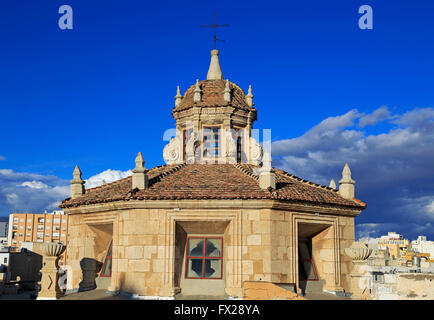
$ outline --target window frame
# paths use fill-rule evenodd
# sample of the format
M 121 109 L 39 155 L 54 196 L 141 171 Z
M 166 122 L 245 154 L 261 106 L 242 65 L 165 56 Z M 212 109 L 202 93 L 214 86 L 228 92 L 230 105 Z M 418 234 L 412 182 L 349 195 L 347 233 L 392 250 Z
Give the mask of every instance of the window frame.
M 107 278 L 112 277 L 113 256 L 112 246 L 113 242 L 113 238 L 110 242 L 109 247 L 108 245 L 107 253 L 105 256 L 104 262 L 102 267 L 101 268 L 99 275 L 100 277 Z M 109 259 L 111 259 L 112 263 L 112 265 L 110 268 L 110 274 L 108 275 L 103 275 L 104 269 L 106 265 L 106 264 Z M 109 257 L 108 253 L 111 252 L 111 254 Z
M 223 237 L 215 236 L 188 236 L 186 241 L 185 266 L 185 279 L 191 279 L 212 280 L 222 280 L 224 272 L 224 241 Z M 217 239 L 221 240 L 222 245 L 221 252 L 221 257 L 206 257 L 206 239 Z M 205 261 L 208 260 L 215 260 L 219 259 L 221 262 L 221 273 L 219 278 L 211 277 L 205 277 Z M 188 265 L 189 259 L 202 259 L 202 277 L 188 277 Z M 189 250 L 189 245 L 190 239 L 203 239 L 204 241 L 203 256 L 188 256 Z
M 235 127 L 231 129 L 234 130 L 235 134 L 236 152 L 236 162 L 238 163 L 242 163 L 243 144 L 244 142 L 244 128 L 240 127 Z
M 202 129 L 202 147 L 201 154 L 203 159 L 210 160 L 216 160 L 222 156 L 221 139 L 221 133 L 222 129 L 221 126 L 216 125 L 212 126 L 213 125 L 209 126 L 203 126 Z M 205 149 L 206 151 L 205 144 L 205 139 L 206 133 L 204 132 L 208 129 L 211 129 L 211 135 L 212 139 L 206 143 L 210 143 L 210 149 L 207 151 L 216 150 L 216 148 L 212 147 L 212 142 L 216 142 L 213 138 L 214 133 L 213 129 L 217 128 L 218 130 L 218 146 L 217 151 L 218 149 L 218 155 L 213 154 L 212 156 L 209 155 L 205 156 Z
M 237 163 L 241 163 L 242 161 L 242 137 L 240 136 L 238 136 L 236 142 L 236 147 L 237 151 L 236 156 L 236 161 Z

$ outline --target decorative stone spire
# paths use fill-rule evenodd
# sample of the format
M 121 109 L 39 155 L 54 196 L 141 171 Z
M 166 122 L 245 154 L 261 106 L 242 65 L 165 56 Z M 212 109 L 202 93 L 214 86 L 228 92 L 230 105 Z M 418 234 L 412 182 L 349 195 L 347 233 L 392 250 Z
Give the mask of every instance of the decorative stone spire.
M 336 188 L 336 184 L 334 180 L 335 179 L 331 179 L 329 186 L 329 188 L 335 189 L 336 190 L 337 186 Z
M 180 87 L 178 85 L 177 87 L 177 93 L 175 97 L 175 107 L 178 107 L 180 104 L 183 98 L 180 91 Z
M 229 84 L 229 80 L 226 80 L 226 83 L 224 91 L 224 99 L 226 102 L 230 102 L 231 100 L 231 96 Z
M 355 195 L 355 185 L 354 187 L 355 182 L 351 177 L 351 172 L 348 163 L 346 163 L 343 169 L 342 174 L 342 178 L 339 182 L 340 186 L 339 188 L 339 192 L 341 196 L 347 199 L 353 199 Z
M 271 165 L 272 161 L 270 152 L 267 150 L 265 150 L 262 159 L 262 167 L 260 170 L 259 181 L 259 185 L 261 189 L 269 190 L 271 189 L 275 189 L 276 187 L 274 170 Z
M 133 172 L 132 181 L 132 189 L 138 189 L 143 190 L 147 188 L 148 188 L 148 180 L 147 171 L 145 167 L 144 166 L 145 162 L 141 152 L 139 152 L 135 160 L 135 168 L 131 171 Z
M 194 91 L 194 98 L 193 96 L 194 102 L 200 102 L 201 100 L 202 92 L 200 88 L 199 81 L 197 78 Z
M 84 194 L 84 182 L 81 177 L 82 173 L 77 164 L 73 172 L 73 180 L 70 181 L 71 186 L 70 187 L 70 195 L 72 199 L 73 199 Z
M 245 98 L 246 102 L 249 107 L 253 107 L 254 103 L 253 105 L 253 97 L 254 97 L 252 93 L 252 88 L 250 84 L 249 86 L 248 93 Z
M 211 51 L 211 60 L 209 69 L 207 75 L 207 80 L 221 80 L 223 79 L 223 75 L 220 67 L 218 55 L 219 55 L 219 51 L 215 49 Z

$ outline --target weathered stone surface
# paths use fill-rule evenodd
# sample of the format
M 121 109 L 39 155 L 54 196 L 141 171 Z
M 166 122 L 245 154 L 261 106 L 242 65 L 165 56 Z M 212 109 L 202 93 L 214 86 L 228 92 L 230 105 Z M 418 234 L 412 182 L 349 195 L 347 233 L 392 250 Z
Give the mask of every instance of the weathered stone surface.
M 247 281 L 243 283 L 243 298 L 247 300 L 306 300 L 306 298 L 300 296 L 295 293 L 280 287 L 272 283 L 266 282 Z

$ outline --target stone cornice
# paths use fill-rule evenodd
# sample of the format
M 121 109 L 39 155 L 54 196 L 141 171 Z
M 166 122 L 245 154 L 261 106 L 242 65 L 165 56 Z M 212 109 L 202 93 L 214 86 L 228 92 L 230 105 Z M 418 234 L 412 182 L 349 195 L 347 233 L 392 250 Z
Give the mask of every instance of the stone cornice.
M 354 217 L 359 215 L 362 210 L 354 208 L 349 208 L 334 206 L 313 205 L 306 203 L 292 203 L 274 200 L 265 199 L 259 200 L 243 200 L 238 200 L 141 200 L 119 201 L 99 204 L 87 205 L 78 207 L 64 208 L 65 212 L 70 215 L 79 214 L 87 214 L 119 210 L 142 209 L 171 209 L 180 210 L 184 209 L 211 210 L 248 209 L 271 209 L 298 212 L 339 216 L 347 216 Z

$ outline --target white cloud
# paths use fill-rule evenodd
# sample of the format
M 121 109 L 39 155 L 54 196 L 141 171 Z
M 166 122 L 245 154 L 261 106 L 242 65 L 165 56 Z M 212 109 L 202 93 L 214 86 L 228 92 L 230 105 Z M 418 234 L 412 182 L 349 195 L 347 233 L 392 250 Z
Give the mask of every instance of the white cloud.
M 38 189 L 49 188 L 49 186 L 44 183 L 39 181 L 33 180 L 34 181 L 29 181 L 23 182 L 20 186 L 32 188 L 34 189 Z
M 14 205 L 18 200 L 18 195 L 14 193 L 11 193 L 6 195 L 6 202 L 12 205 Z
M 417 127 L 424 128 L 433 124 L 434 118 L 434 108 L 417 108 L 403 114 L 403 115 L 395 120 L 394 123 L 405 126 Z
M 384 231 L 393 223 L 397 223 L 397 230 L 414 233 L 418 230 L 426 230 L 434 237 L 434 230 L 428 230 L 425 225 L 434 221 L 434 108 L 415 109 L 403 114 L 390 115 L 387 107 L 381 107 L 369 115 L 363 115 L 354 109 L 340 116 L 327 118 L 301 136 L 296 138 L 277 141 L 272 144 L 272 149 L 274 165 L 298 176 L 327 186 L 332 177 L 336 181 L 340 180 L 342 168 L 348 161 L 356 184 L 356 197 L 366 202 L 369 206 L 358 219 L 365 225 L 360 230 L 360 236 L 371 236 Z M 388 129 L 378 134 L 368 134 L 363 127 L 380 123 L 386 120 Z
M 131 175 L 132 175 L 132 171 L 130 170 L 126 171 L 114 170 L 109 169 L 93 176 L 86 180 L 85 186 L 87 190 L 88 189 L 93 188 L 99 186 L 103 184 L 103 182 L 108 183 L 118 180 L 122 179 Z
M 364 223 L 356 224 L 355 228 L 356 234 L 356 239 L 366 239 L 366 238 L 370 239 L 378 237 L 382 235 L 386 235 L 389 232 L 396 230 L 396 229 L 398 225 L 399 224 L 391 222 L 393 223 Z M 371 239 L 371 243 L 376 241 L 372 240 Z
M 434 214 L 434 200 L 426 206 L 427 211 L 431 214 Z
M 377 109 L 373 112 L 371 114 L 365 115 L 361 117 L 360 118 L 358 122 L 358 127 L 362 128 L 367 126 L 370 125 L 375 125 L 380 122 L 394 118 L 389 111 L 387 106 L 384 106 Z
M 373 238 L 368 236 L 364 236 L 366 237 L 358 238 L 358 241 L 362 242 L 366 244 L 377 244 L 379 240 L 378 238 Z
M 47 209 L 56 209 L 61 200 L 67 197 L 69 191 L 68 182 L 52 175 L 45 175 L 21 172 L 16 172 L 10 169 L 0 169 L 0 208 L 7 208 L 8 212 L 0 212 L 7 215 L 13 211 L 42 212 Z M 53 203 L 58 204 L 53 208 Z
M 68 180 L 64 180 L 52 175 L 45 175 L 22 172 L 16 172 L 10 169 L 0 169 L 0 209 L 8 211 L 1 211 L 0 215 L 9 215 L 12 211 L 33 212 L 42 212 L 45 210 L 50 210 L 57 209 L 62 200 L 69 197 L 70 191 L 70 185 Z M 100 185 L 104 179 L 107 183 L 123 178 L 132 174 L 130 170 L 124 172 L 110 169 L 89 178 L 86 185 L 88 188 Z
M 0 162 L 2 160 L 6 160 L 6 158 L 5 157 L 0 155 Z

